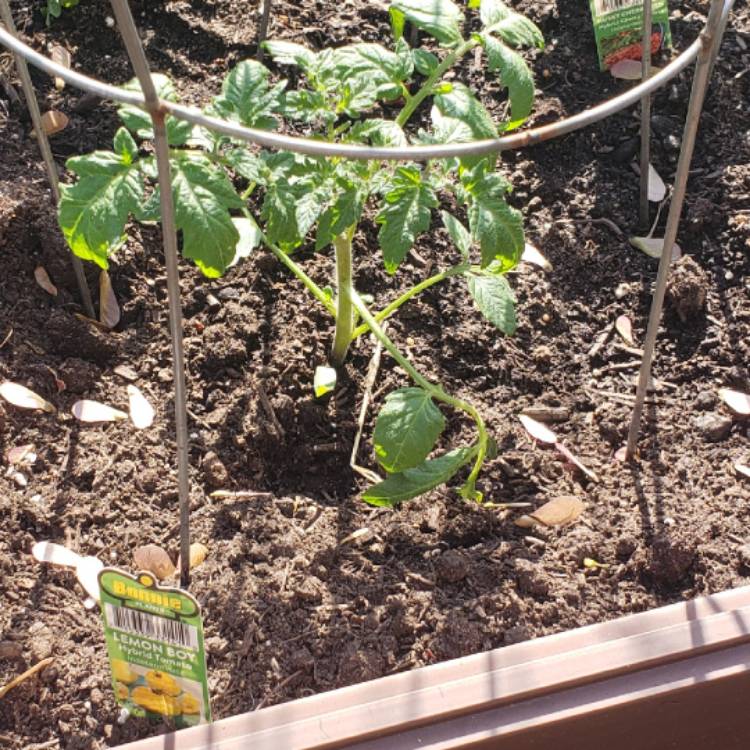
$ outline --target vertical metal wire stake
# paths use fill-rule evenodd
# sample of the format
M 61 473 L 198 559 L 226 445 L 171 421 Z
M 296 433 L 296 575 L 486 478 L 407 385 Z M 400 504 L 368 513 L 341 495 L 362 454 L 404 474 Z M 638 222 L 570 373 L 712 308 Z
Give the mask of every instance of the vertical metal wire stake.
M 168 287 L 170 332 L 172 345 L 175 400 L 175 425 L 177 452 L 180 520 L 180 586 L 186 590 L 189 583 L 189 551 L 190 541 L 189 518 L 189 472 L 185 373 L 177 245 L 168 144 L 165 121 L 165 113 L 161 106 L 151 75 L 147 60 L 127 0 L 111 0 L 118 27 L 145 98 L 147 107 L 153 123 L 160 195 L 161 219 Z
M 263 4 L 260 21 L 259 23 L 256 59 L 260 62 L 262 60 L 264 53 L 262 45 L 266 39 L 268 31 L 271 10 L 272 0 L 262 0 Z
M 626 451 L 627 458 L 632 458 L 636 450 L 643 407 L 650 378 L 656 340 L 660 323 L 665 293 L 680 217 L 682 210 L 699 121 L 709 79 L 711 63 L 720 44 L 723 27 L 721 20 L 723 0 L 712 0 L 706 27 L 702 35 L 702 46 L 696 65 L 683 135 L 683 141 L 676 173 L 671 203 L 665 231 L 663 250 L 661 255 L 643 350 L 643 356 L 636 393 L 636 399 L 629 429 Z
M 42 126 L 41 119 L 41 114 L 26 61 L 20 55 L 14 54 L 14 61 L 20 80 L 39 146 L 46 169 L 56 207 L 60 199 L 59 180 L 57 170 L 47 136 Z M 91 318 L 95 318 L 91 295 L 85 277 L 82 261 L 76 255 L 71 252 L 71 260 L 85 312 Z M 17 32 L 9 6 L 8 0 L 0 0 L 0 18 L 10 33 L 17 37 Z
M 651 95 L 645 95 L 641 101 L 641 139 L 640 162 L 640 186 L 639 219 L 641 227 L 646 228 L 650 223 L 648 193 L 651 135 Z M 646 80 L 650 77 L 651 65 L 652 0 L 644 0 L 643 7 L 642 62 L 642 80 Z

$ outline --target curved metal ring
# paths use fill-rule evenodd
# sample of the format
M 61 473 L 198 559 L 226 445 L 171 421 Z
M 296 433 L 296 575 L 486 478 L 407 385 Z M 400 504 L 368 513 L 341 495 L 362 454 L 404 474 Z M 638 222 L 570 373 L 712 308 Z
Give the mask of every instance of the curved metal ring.
M 353 144 L 332 143 L 249 128 L 205 115 L 200 110 L 161 100 L 160 107 L 179 118 L 229 136 L 269 148 L 320 156 L 338 157 L 362 160 L 420 161 L 490 154 L 531 145 L 561 136 L 602 120 L 615 113 L 631 106 L 658 89 L 688 67 L 697 57 L 706 40 L 704 30 L 696 40 L 672 62 L 655 75 L 621 95 L 560 121 L 496 139 L 489 139 L 465 143 L 399 147 L 376 147 Z M 51 75 L 61 78 L 71 85 L 110 100 L 146 108 L 144 97 L 138 93 L 128 92 L 58 65 L 22 42 L 0 26 L 0 44 L 23 57 L 30 63 Z M 724 0 L 722 24 L 731 10 L 734 0 Z

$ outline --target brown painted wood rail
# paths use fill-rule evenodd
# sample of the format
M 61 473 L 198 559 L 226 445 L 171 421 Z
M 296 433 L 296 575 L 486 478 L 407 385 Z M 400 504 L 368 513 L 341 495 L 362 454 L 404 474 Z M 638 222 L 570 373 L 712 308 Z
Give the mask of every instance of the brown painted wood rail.
M 750 590 L 749 586 L 403 673 L 218 721 L 208 725 L 123 745 L 120 750 L 322 750 L 337 748 L 364 750 L 483 748 L 502 750 L 562 749 L 649 750 L 729 750 L 750 748 Z

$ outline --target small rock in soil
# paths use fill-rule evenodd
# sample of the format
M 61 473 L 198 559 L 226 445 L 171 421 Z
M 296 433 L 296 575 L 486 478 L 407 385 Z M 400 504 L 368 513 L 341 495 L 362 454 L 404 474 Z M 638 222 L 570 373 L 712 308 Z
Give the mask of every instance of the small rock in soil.
M 21 658 L 22 654 L 22 649 L 19 643 L 12 641 L 0 641 L 0 660 L 17 660 Z
M 732 426 L 732 420 L 727 416 L 713 412 L 694 417 L 693 424 L 704 439 L 710 442 L 718 442 L 724 440 L 729 436 Z
M 67 390 L 76 394 L 83 394 L 90 390 L 95 384 L 101 375 L 101 369 L 94 364 L 78 358 L 69 358 L 64 361 L 58 370 L 58 374 L 60 378 L 65 384 Z
M 523 625 L 517 625 L 506 630 L 504 634 L 504 641 L 505 645 L 510 645 L 522 642 L 528 640 L 530 637 L 530 633 L 527 627 Z
M 369 649 L 358 649 L 344 657 L 339 668 L 339 679 L 342 686 L 371 680 L 382 676 L 385 666 L 382 656 L 377 651 Z
M 54 644 L 54 639 L 51 630 L 45 625 L 39 622 L 35 622 L 29 629 L 29 633 L 31 640 L 29 647 L 31 662 L 36 663 L 52 655 Z
M 699 315 L 704 309 L 709 282 L 706 272 L 689 256 L 685 255 L 672 264 L 672 271 L 667 285 L 666 296 L 669 303 L 674 309 L 683 323 Z
M 638 151 L 640 144 L 639 138 L 633 138 L 625 141 L 618 145 L 612 154 L 612 157 L 615 162 L 619 164 L 627 164 L 633 159 Z
M 482 648 L 483 635 L 480 627 L 462 614 L 455 612 L 450 612 L 443 623 L 439 626 L 436 638 L 433 643 L 433 649 L 440 659 L 451 659 L 476 653 Z
M 711 409 L 716 405 L 717 401 L 715 393 L 709 390 L 702 390 L 695 399 L 694 404 L 695 409 L 706 410 Z
M 203 466 L 204 476 L 208 485 L 214 488 L 220 488 L 225 486 L 229 480 L 229 475 L 225 466 L 216 453 L 210 451 L 204 455 Z
M 549 594 L 550 586 L 550 580 L 548 574 L 541 568 L 540 564 L 524 559 L 517 559 L 515 562 L 515 568 L 518 587 L 520 592 L 526 594 L 537 597 L 544 597 Z
M 435 571 L 438 579 L 447 583 L 456 583 L 462 580 L 467 576 L 469 569 L 469 563 L 467 558 L 463 553 L 458 550 L 448 550 L 435 560 Z

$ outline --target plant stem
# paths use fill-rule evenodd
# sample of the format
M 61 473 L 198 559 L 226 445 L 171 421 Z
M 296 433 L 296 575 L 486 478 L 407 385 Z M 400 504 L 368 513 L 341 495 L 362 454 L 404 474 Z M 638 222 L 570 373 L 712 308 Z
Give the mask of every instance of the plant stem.
M 473 468 L 461 491 L 462 496 L 481 502 L 482 495 L 475 488 L 476 480 L 487 453 L 489 437 L 484 421 L 475 407 L 463 400 L 449 395 L 438 385 L 433 384 L 417 371 L 411 363 L 398 349 L 384 331 L 355 290 L 351 288 L 351 302 L 374 335 L 389 353 L 414 381 L 434 398 L 468 414 L 476 423 L 478 432 L 477 451 Z
M 433 72 L 425 81 L 421 88 L 407 101 L 396 119 L 396 123 L 402 127 L 406 124 L 408 120 L 424 99 L 432 93 L 436 84 L 449 69 L 470 50 L 477 46 L 478 42 L 473 39 L 469 39 L 461 44 L 447 55 Z
M 400 308 L 406 302 L 428 288 L 450 277 L 459 275 L 470 269 L 470 265 L 466 263 L 461 264 L 449 268 L 424 280 L 407 291 L 389 304 L 381 311 L 374 315 L 375 320 L 379 323 L 384 321 Z M 360 336 L 367 333 L 370 329 L 369 325 L 363 324 L 355 329 L 352 334 L 352 341 Z
M 333 239 L 335 251 L 337 286 L 337 298 L 336 327 L 331 359 L 333 366 L 337 367 L 342 366 L 352 340 L 352 333 L 354 326 L 354 309 L 352 305 L 353 285 L 352 256 L 352 240 L 356 226 L 352 226 Z

